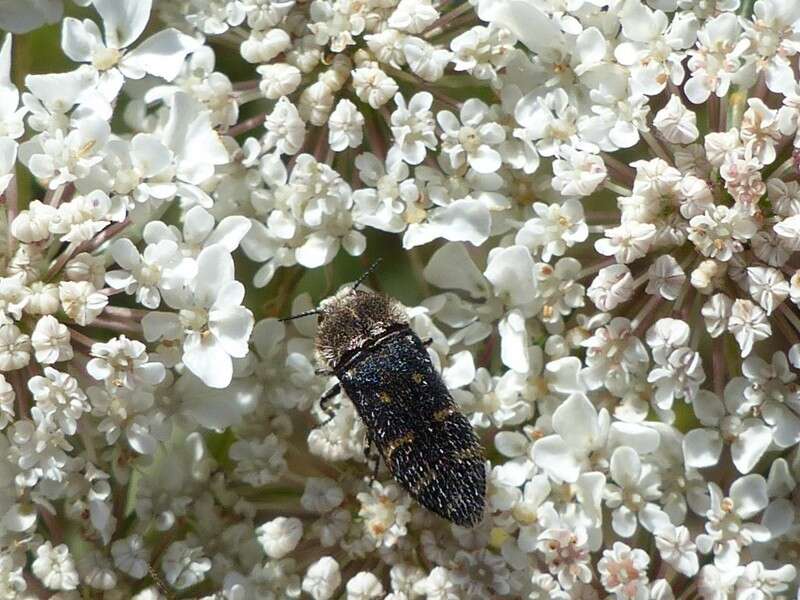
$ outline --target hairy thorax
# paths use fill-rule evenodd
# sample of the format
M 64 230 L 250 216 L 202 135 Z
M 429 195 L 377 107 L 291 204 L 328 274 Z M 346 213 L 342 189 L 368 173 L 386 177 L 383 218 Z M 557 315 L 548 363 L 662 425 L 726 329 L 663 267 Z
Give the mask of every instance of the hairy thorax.
M 319 320 L 316 343 L 316 355 L 320 367 L 336 370 L 346 356 L 366 346 L 392 328 L 407 324 L 408 320 L 405 310 L 399 302 L 385 295 L 363 290 L 344 289 L 322 302 L 319 309 Z

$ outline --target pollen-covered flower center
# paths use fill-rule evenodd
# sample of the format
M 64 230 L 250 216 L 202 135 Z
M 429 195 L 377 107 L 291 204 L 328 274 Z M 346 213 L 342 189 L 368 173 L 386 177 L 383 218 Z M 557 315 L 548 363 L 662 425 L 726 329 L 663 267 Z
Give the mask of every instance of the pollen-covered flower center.
M 467 126 L 461 128 L 458 134 L 458 138 L 459 142 L 463 147 L 467 153 L 473 153 L 477 151 L 481 144 L 481 137 L 479 131 L 472 127 Z
M 206 331 L 209 320 L 209 315 L 207 310 L 202 308 L 193 308 L 191 309 L 183 309 L 179 311 L 180 320 L 185 329 L 197 331 Z
M 143 263 L 139 272 L 139 281 L 144 285 L 148 285 L 150 286 L 158 284 L 161 278 L 162 270 L 158 264 L 151 264 Z
M 102 71 L 108 70 L 116 66 L 121 58 L 122 52 L 116 48 L 109 48 L 101 45 L 96 48 L 92 56 L 92 65 L 99 70 Z

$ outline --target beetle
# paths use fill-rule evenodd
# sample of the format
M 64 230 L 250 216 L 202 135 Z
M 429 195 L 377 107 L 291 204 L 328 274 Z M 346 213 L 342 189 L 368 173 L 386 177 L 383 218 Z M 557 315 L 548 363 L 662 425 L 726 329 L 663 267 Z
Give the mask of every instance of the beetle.
M 367 454 L 373 445 L 394 478 L 421 505 L 455 524 L 470 528 L 481 521 L 485 504 L 485 462 L 483 449 L 469 421 L 458 409 L 440 375 L 433 366 L 424 343 L 410 327 L 407 312 L 399 302 L 387 295 L 359 287 L 377 265 L 377 261 L 353 285 L 322 301 L 316 309 L 283 319 L 288 320 L 314 314 L 318 315 L 318 326 L 315 344 L 318 373 L 336 376 L 338 381 L 319 401 L 329 420 L 334 416 L 331 400 L 343 390 L 353 403 L 367 430 Z

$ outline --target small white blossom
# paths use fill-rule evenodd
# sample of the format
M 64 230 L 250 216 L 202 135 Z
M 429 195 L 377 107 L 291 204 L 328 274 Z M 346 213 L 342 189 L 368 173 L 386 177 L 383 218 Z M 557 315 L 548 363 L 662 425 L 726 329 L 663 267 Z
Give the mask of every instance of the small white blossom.
M 67 546 L 63 544 L 54 547 L 50 542 L 46 542 L 37 548 L 36 555 L 32 568 L 33 572 L 48 589 L 66 591 L 77 589 L 79 581 L 78 573 Z

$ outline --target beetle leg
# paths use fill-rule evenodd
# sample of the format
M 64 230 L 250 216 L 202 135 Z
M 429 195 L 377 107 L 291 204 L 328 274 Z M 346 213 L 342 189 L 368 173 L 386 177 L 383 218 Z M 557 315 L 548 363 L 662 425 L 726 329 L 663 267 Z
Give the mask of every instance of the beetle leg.
M 433 342 L 433 338 L 428 338 L 424 340 L 423 339 L 422 343 L 424 347 L 426 347 L 430 346 Z
M 320 368 L 319 369 L 315 369 L 314 373 L 318 376 L 331 376 L 335 374 L 333 370 Z
M 335 409 L 331 404 L 331 400 L 341 392 L 341 387 L 339 383 L 336 383 L 333 387 L 324 394 L 320 399 L 320 409 L 329 417 L 324 421 L 317 424 L 314 429 L 322 427 L 328 424 L 335 416 Z

